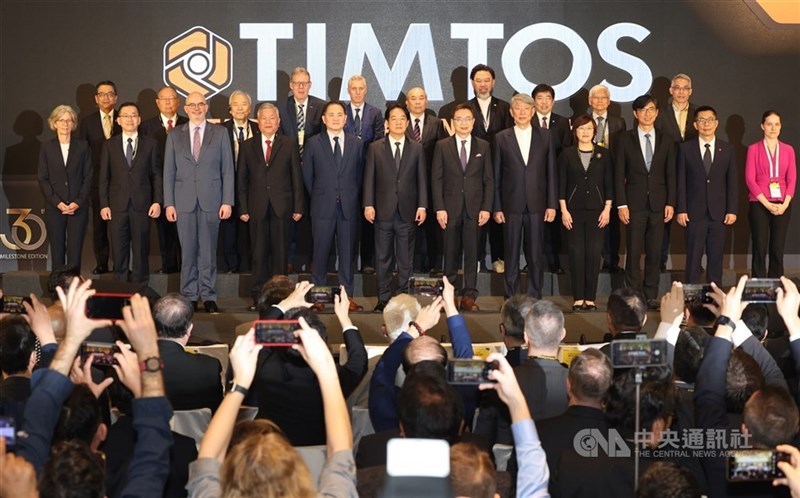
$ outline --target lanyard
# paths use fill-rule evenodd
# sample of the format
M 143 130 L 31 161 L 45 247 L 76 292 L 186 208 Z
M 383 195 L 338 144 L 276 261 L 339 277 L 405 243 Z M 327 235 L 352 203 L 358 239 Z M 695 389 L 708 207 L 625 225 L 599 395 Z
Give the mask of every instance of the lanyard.
M 764 144 L 766 153 L 769 163 L 769 169 L 770 177 L 775 179 L 779 178 L 779 142 L 776 146 L 774 155 L 771 154 L 765 139 Z

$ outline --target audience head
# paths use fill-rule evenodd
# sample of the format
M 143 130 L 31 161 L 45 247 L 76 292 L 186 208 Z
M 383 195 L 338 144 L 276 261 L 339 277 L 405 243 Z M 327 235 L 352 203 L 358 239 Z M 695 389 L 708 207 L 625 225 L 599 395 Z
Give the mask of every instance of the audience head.
M 571 404 L 594 406 L 599 408 L 605 400 L 613 378 L 613 368 L 610 360 L 607 355 L 594 348 L 589 348 L 573 359 L 568 371 L 568 392 Z
M 409 294 L 401 293 L 391 298 L 386 305 L 383 312 L 383 317 L 384 323 L 382 327 L 384 335 L 392 342 L 403 332 L 407 330 L 411 321 L 415 320 L 421 306 L 417 299 Z
M 500 331 L 507 347 L 519 347 L 525 343 L 525 331 L 526 319 L 536 299 L 530 296 L 517 294 L 511 297 L 502 305 L 500 312 Z
M 66 291 L 74 278 L 78 278 L 81 283 L 83 280 L 80 273 L 80 268 L 74 265 L 65 265 L 51 271 L 48 278 L 47 288 L 50 298 L 57 303 L 59 299 L 55 288 L 60 287 Z
M 312 328 L 318 331 L 323 340 L 326 342 L 328 341 L 328 332 L 324 323 L 315 312 L 308 308 L 300 307 L 296 307 L 285 311 L 284 319 L 289 320 L 296 320 L 302 317 L 308 324 Z
M 662 432 L 668 429 L 675 411 L 675 392 L 671 377 L 670 369 L 666 367 L 650 367 L 645 370 L 640 388 L 640 428 L 653 433 L 654 441 L 658 441 Z M 606 418 L 610 426 L 618 430 L 623 437 L 631 438 L 635 430 L 635 412 L 632 408 L 635 404 L 636 395 L 635 384 L 636 369 L 630 369 L 615 376 L 610 387 L 606 409 Z
M 279 498 L 287 496 L 306 498 L 313 498 L 316 494 L 309 470 L 304 462 L 285 437 L 278 433 L 252 434 L 233 447 L 227 455 L 219 471 L 223 498 Z
M 102 421 L 102 411 L 100 402 L 85 384 L 77 384 L 62 406 L 60 416 L 53 437 L 54 442 L 62 441 L 77 440 L 87 444 L 95 451 L 105 439 L 108 429 Z
M 607 307 L 607 322 L 609 330 L 614 337 L 621 332 L 640 332 L 646 320 L 646 303 L 643 296 L 637 291 L 627 288 L 621 288 L 613 291 L 609 297 Z
M 265 282 L 261 289 L 257 299 L 256 305 L 259 316 L 263 316 L 271 307 L 278 304 L 289 296 L 295 290 L 295 284 L 287 275 L 275 275 Z
M 687 325 L 691 326 L 706 327 L 712 327 L 716 321 L 717 318 L 713 311 L 701 304 L 697 303 L 692 303 L 685 306 L 685 318 Z
M 404 372 L 408 373 L 413 366 L 423 361 L 433 361 L 445 368 L 447 364 L 447 352 L 441 344 L 435 339 L 429 336 L 421 336 L 412 340 L 404 350 L 402 362 Z
M 700 498 L 702 494 L 697 480 L 690 471 L 670 461 L 658 461 L 651 464 L 639 479 L 639 484 L 635 494 L 636 498 Z
M 752 437 L 751 444 L 757 447 L 773 449 L 777 444 L 791 444 L 798 431 L 800 419 L 797 406 L 792 396 L 785 388 L 777 386 L 766 386 L 755 392 L 745 404 L 743 422 L 746 429 Z
M 769 319 L 769 311 L 765 303 L 750 303 L 742 312 L 741 319 L 747 327 L 753 334 L 757 340 L 762 341 L 766 338 Z
M 228 447 L 228 451 L 241 442 L 253 435 L 280 434 L 278 435 L 286 436 L 276 423 L 268 419 L 257 419 L 253 420 L 242 420 L 236 423 Z
M 10 375 L 31 374 L 36 361 L 35 344 L 36 338 L 27 321 L 20 315 L 9 315 L 0 320 L 0 368 L 4 376 Z
M 84 441 L 68 440 L 54 444 L 50 457 L 45 466 L 39 482 L 39 496 L 51 498 L 105 498 L 105 463 L 100 453 L 94 451 Z
M 739 349 L 734 349 L 731 353 L 726 373 L 726 403 L 728 412 L 733 413 L 742 413 L 746 402 L 753 394 L 764 386 L 765 382 L 763 373 L 757 362 L 750 355 Z
M 155 304 L 152 311 L 159 339 L 181 339 L 184 345 L 187 342 L 193 326 L 192 320 L 194 311 L 191 303 L 187 298 L 180 294 L 176 293 L 169 293 L 158 300 Z
M 465 410 L 461 396 L 447 381 L 446 371 L 440 363 L 433 361 L 423 361 L 413 366 L 407 375 L 398 397 L 400 428 L 404 437 L 434 439 L 444 439 L 452 444 L 459 436 L 463 427 Z
M 547 300 L 539 300 L 531 305 L 530 311 L 525 318 L 525 329 L 526 341 L 529 347 L 529 355 L 533 354 L 534 352 L 556 354 L 558 349 L 559 345 L 566 335 L 563 312 L 552 302 Z
M 700 326 L 682 327 L 675 345 L 673 367 L 674 375 L 676 379 L 687 383 L 694 384 L 703 358 L 704 348 L 706 342 L 709 336 Z
M 484 498 L 494 498 L 496 491 L 496 476 L 495 467 L 488 454 L 471 443 L 461 443 L 452 446 L 450 453 L 450 479 L 453 492 L 455 497 Z

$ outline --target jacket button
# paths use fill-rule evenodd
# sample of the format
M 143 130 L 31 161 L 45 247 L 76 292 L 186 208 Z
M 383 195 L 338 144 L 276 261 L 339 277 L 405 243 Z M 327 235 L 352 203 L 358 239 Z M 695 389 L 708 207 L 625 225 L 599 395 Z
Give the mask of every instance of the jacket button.
M 710 180 L 707 180 L 707 183 L 710 184 L 711 183 Z
M 68 186 L 68 182 L 64 182 L 64 185 L 67 186 Z

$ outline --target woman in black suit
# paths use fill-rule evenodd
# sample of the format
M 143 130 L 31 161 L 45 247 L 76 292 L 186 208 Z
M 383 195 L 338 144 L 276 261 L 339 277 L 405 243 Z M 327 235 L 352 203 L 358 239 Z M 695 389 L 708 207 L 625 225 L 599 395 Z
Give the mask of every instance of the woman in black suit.
M 38 168 L 38 179 L 46 202 L 45 216 L 50 246 L 51 268 L 58 268 L 66 263 L 80 267 L 82 247 L 88 219 L 88 198 L 92 174 L 91 152 L 86 141 L 73 137 L 72 132 L 77 128 L 77 115 L 73 109 L 66 105 L 59 105 L 51 113 L 48 119 L 49 127 L 57 133 L 57 137 L 42 145 Z
M 559 201 L 563 224 L 568 231 L 568 236 L 572 289 L 574 299 L 573 310 L 597 310 L 595 301 L 603 240 L 603 230 L 609 222 L 613 195 L 613 167 L 609 151 L 593 143 L 596 124 L 589 115 L 580 115 L 573 123 L 573 131 L 576 145 L 563 150 L 558 159 L 559 183 Z

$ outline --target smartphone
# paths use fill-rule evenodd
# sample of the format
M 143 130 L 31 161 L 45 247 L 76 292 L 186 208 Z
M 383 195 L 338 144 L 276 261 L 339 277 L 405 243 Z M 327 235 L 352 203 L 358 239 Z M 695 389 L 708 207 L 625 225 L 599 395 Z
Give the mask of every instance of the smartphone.
M 386 471 L 389 476 L 429 477 L 448 478 L 450 471 L 450 446 L 445 440 L 430 439 L 394 438 L 388 441 L 386 448 L 387 454 Z
M 611 349 L 611 364 L 615 368 L 652 367 L 659 366 L 663 366 L 667 364 L 667 349 L 666 340 L 652 339 L 615 340 L 610 343 Z
M 86 306 L 86 317 L 94 319 L 100 319 L 123 320 L 122 308 L 129 305 L 132 294 L 106 293 L 97 293 L 87 299 Z
M 708 294 L 712 292 L 711 286 L 706 284 L 683 284 L 684 303 L 691 304 L 708 304 L 713 303 L 712 299 Z
M 496 382 L 488 378 L 489 371 L 499 368 L 499 364 L 495 361 L 491 362 L 487 362 L 483 360 L 465 359 L 453 359 L 448 361 L 448 383 L 456 385 L 476 385 L 489 382 Z
M 747 281 L 742 296 L 742 301 L 761 303 L 772 303 L 776 302 L 777 296 L 777 290 L 782 287 L 781 279 L 759 278 L 752 278 Z
M 266 347 L 288 347 L 299 342 L 299 339 L 294 335 L 294 331 L 300 328 L 298 320 L 257 320 L 252 323 L 255 330 L 255 342 Z
M 0 309 L 1 313 L 20 314 L 27 314 L 22 302 L 26 302 L 32 306 L 32 301 L 30 297 L 16 296 L 9 296 L 7 295 L 0 298 L 0 302 L 2 302 L 2 306 Z
M 6 447 L 10 449 L 14 447 L 16 442 L 16 430 L 14 418 L 10 417 L 0 416 L 0 437 L 3 437 L 5 439 Z
M 777 463 L 781 461 L 790 462 L 790 455 L 786 453 L 769 450 L 739 450 L 729 452 L 727 459 L 727 480 L 731 482 L 770 481 L 775 478 L 782 477 L 785 475 L 778 469 Z
M 340 288 L 337 286 L 314 286 L 309 290 L 305 296 L 305 301 L 309 303 L 320 304 L 333 304 L 335 301 L 334 297 L 340 295 Z
M 434 297 L 441 296 L 444 289 L 444 284 L 442 279 L 430 278 L 421 278 L 413 277 L 409 279 L 408 288 L 408 294 Z
M 92 364 L 96 366 L 110 366 L 118 364 L 117 360 L 114 357 L 114 353 L 120 352 L 119 347 L 115 344 L 112 343 L 96 342 L 87 341 L 87 342 L 82 343 L 80 352 L 82 364 L 91 356 L 94 358 Z

